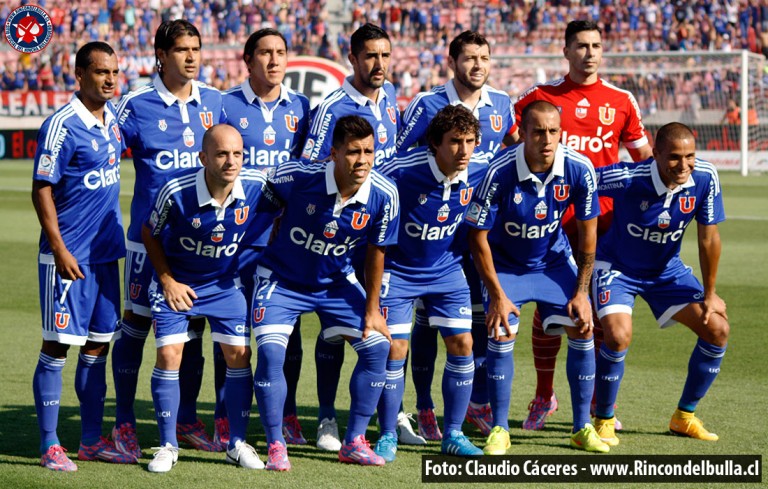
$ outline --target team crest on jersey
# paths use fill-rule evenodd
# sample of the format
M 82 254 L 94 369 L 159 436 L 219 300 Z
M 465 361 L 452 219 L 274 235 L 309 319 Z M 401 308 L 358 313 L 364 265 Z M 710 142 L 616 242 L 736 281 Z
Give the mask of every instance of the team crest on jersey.
M 608 105 L 603 107 L 599 107 L 599 119 L 602 124 L 606 125 L 610 125 L 614 123 L 616 109 L 612 108 Z
M 316 211 L 316 205 L 311 203 L 307 205 L 306 209 L 306 213 L 309 215 L 313 215 Z
M 55 326 L 59 329 L 67 329 L 70 319 L 70 313 L 56 312 L 55 315 Z
M 94 139 L 92 139 L 91 144 L 92 147 L 94 151 L 98 151 L 99 147 L 98 142 Z
M 390 120 L 393 124 L 397 124 L 396 111 L 395 107 L 389 106 L 386 107 L 386 112 L 388 113 Z
M 387 141 L 387 130 L 385 126 L 383 124 L 379 124 L 378 128 L 377 129 L 378 142 L 382 144 L 386 143 Z
M 418 201 L 420 205 L 424 205 L 427 201 L 427 195 L 425 194 L 420 194 L 418 200 Z
M 117 160 L 116 156 L 114 152 L 110 152 L 109 154 L 108 163 L 110 166 L 115 164 L 115 163 Z
M 448 218 L 450 213 L 450 208 L 447 203 L 443 205 L 443 206 L 438 209 L 437 217 L 437 221 L 439 222 L 443 222 L 447 221 Z
M 211 239 L 213 242 L 218 243 L 222 241 L 223 240 L 225 228 L 222 224 L 219 224 L 212 230 Z
M 679 199 L 679 204 L 681 212 L 686 213 L 686 214 L 690 213 L 694 210 L 695 206 L 696 198 L 695 196 L 680 196 Z
M 536 205 L 534 210 L 534 214 L 537 219 L 542 220 L 546 218 L 547 214 L 548 208 L 545 202 L 541 201 Z
M 334 220 L 325 225 L 325 227 L 323 233 L 324 236 L 329 239 L 334 238 L 339 228 L 339 227 L 335 220 Z
M 501 132 L 503 125 L 503 119 L 501 115 L 493 114 L 494 115 L 489 115 L 490 124 L 492 129 L 496 132 Z
M 213 115 L 211 111 L 205 111 L 199 113 L 200 118 L 202 126 L 206 129 L 210 129 L 213 125 Z
M 274 144 L 276 140 L 276 133 L 272 127 L 271 125 L 264 130 L 263 137 L 263 141 L 266 145 L 270 146 Z
M 121 133 L 119 128 L 117 124 L 113 124 L 111 127 L 112 131 L 114 134 L 116 138 L 117 142 L 121 142 Z
M 143 285 L 135 283 L 131 283 L 129 289 L 130 298 L 134 300 L 138 298 L 140 294 Z
M 578 102 L 575 111 L 575 117 L 582 119 L 586 117 L 588 113 L 588 109 L 590 105 L 587 99 L 583 98 L 582 100 Z
M 641 202 L 640 206 L 640 210 L 644 212 L 645 211 L 649 208 L 649 202 L 645 200 Z
M 249 206 L 245 206 L 238 208 L 234 209 L 235 222 L 237 225 L 241 225 L 247 221 L 249 212 Z
M 608 290 L 604 291 L 600 291 L 598 299 L 600 304 L 603 305 L 609 302 L 611 294 L 611 290 Z
M 239 123 L 239 125 L 242 129 L 246 129 L 248 127 L 249 123 L 247 117 L 241 117 Z
M 460 201 L 461 205 L 465 206 L 470 202 L 473 192 L 473 187 L 467 187 L 469 188 L 461 189 L 460 192 Z
M 44 154 L 40 156 L 38 163 L 37 172 L 36 170 L 37 175 L 46 176 L 50 176 L 53 168 L 53 159 L 50 155 Z
M 195 136 L 194 131 L 193 131 L 187 126 L 183 132 L 183 139 L 184 143 L 187 147 L 191 147 L 194 146 L 195 142 Z
M 557 201 L 562 202 L 568 199 L 570 189 L 570 185 L 565 184 L 565 185 L 553 185 L 554 193 L 554 197 Z
M 351 224 L 353 229 L 360 230 L 364 228 L 367 224 L 370 218 L 370 214 L 364 212 L 354 211 L 353 214 Z
M 513 200 L 514 203 L 518 205 L 522 202 L 522 193 L 518 192 L 516 193 L 515 194 Z
M 193 228 L 198 229 L 201 225 L 201 219 L 197 217 L 196 217 L 192 219 L 191 224 Z
M 265 307 L 255 307 L 253 311 L 253 323 L 257 323 L 261 322 L 264 318 L 265 314 Z
M 669 213 L 665 210 L 658 218 L 658 227 L 662 229 L 665 229 L 669 227 L 671 221 L 671 217 Z
M 164 132 L 166 131 L 168 127 L 167 123 L 165 119 L 160 119 L 158 122 L 158 128 L 159 130 Z
M 294 115 L 285 115 L 284 117 L 287 130 L 292 133 L 296 132 L 298 128 L 299 117 Z

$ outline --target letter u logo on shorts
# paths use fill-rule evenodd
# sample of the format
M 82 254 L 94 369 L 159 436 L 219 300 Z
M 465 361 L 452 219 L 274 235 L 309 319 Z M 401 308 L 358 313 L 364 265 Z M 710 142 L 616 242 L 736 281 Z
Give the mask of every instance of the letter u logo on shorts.
M 499 132 L 502 130 L 503 120 L 501 115 L 490 115 L 489 118 L 491 126 L 491 127 L 495 132 Z
M 265 307 L 258 307 L 253 310 L 253 322 L 255 323 L 259 323 L 264 319 L 265 313 Z
M 208 111 L 206 112 L 200 112 L 199 114 L 202 126 L 206 129 L 210 129 L 213 125 L 213 116 L 212 112 Z
M 679 198 L 679 204 L 681 212 L 686 213 L 686 214 L 692 212 L 695 207 L 696 196 L 683 196 Z
M 556 200 L 561 202 L 566 200 L 569 196 L 570 185 L 554 185 L 554 197 Z
M 67 329 L 70 318 L 70 313 L 55 312 L 55 326 L 59 329 Z
M 129 290 L 130 298 L 135 300 L 139 297 L 141 290 L 142 286 L 141 284 L 132 283 L 130 286 Z
M 598 299 L 600 304 L 603 305 L 609 302 L 610 300 L 611 293 L 610 289 L 605 291 L 600 291 Z
M 468 187 L 470 188 L 462 189 L 460 191 L 460 203 L 465 206 L 470 202 L 472 194 L 473 194 L 473 187 Z
M 245 206 L 234 210 L 235 222 L 237 225 L 241 225 L 246 222 L 248 217 L 249 211 L 249 206 Z
M 351 223 L 352 228 L 356 230 L 360 230 L 364 228 L 367 224 L 369 220 L 370 216 L 368 213 L 362 213 L 354 210 Z
M 284 117 L 286 125 L 287 130 L 292 133 L 294 133 L 297 131 L 299 118 L 298 116 L 289 115 L 285 115 Z

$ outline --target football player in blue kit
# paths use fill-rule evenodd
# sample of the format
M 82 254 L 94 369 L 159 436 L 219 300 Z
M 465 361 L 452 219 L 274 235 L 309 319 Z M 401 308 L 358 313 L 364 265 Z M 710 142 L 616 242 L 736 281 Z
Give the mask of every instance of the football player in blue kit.
M 598 169 L 600 193 L 614 198 L 614 217 L 611 226 L 599 244 L 593 282 L 593 302 L 606 334 L 597 363 L 596 398 L 597 402 L 595 426 L 601 438 L 611 446 L 618 445 L 613 408 L 624 373 L 624 363 L 632 337 L 632 313 L 636 296 L 640 295 L 649 305 L 661 329 L 681 322 L 699 336 L 688 363 L 688 373 L 680 400 L 669 424 L 671 433 L 702 440 L 717 441 L 719 436 L 708 431 L 693 412 L 716 378 L 726 350 L 730 327 L 728 321 L 725 302 L 717 295 L 715 286 L 721 248 L 721 243 L 717 224 L 725 219 L 718 172 L 711 163 L 696 158 L 695 138 L 690 128 L 680 123 L 671 123 L 660 128 L 656 135 L 653 158 L 637 164 L 619 163 Z M 697 224 L 699 256 L 703 285 L 680 259 L 680 252 L 684 231 L 695 220 Z

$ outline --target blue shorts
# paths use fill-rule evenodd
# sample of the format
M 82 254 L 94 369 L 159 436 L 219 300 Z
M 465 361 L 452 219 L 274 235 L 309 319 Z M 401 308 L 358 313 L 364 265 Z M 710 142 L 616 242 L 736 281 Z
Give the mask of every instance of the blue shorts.
M 206 317 L 210 325 L 212 341 L 235 346 L 248 346 L 250 342 L 250 329 L 247 323 L 247 309 L 245 297 L 241 288 L 233 286 L 212 294 L 198 295 L 189 311 L 183 312 L 175 312 L 167 305 L 160 286 L 157 282 L 152 281 L 149 292 L 152 302 L 152 324 L 156 339 L 157 348 L 168 345 L 183 343 L 198 337 L 197 333 L 188 330 L 189 320 L 198 317 Z
M 154 269 L 143 245 L 132 241 L 127 241 L 127 252 L 125 261 L 124 278 L 124 289 L 125 293 L 124 304 L 124 309 L 131 311 L 135 314 L 146 317 L 151 317 L 151 304 L 149 296 L 149 288 L 152 281 Z
M 302 290 L 294 286 L 290 288 L 282 283 L 280 278 L 270 270 L 259 266 L 255 276 L 256 282 L 250 321 L 256 340 L 263 335 L 275 333 L 290 335 L 298 318 L 304 313 L 316 312 L 320 320 L 322 339 L 330 339 L 342 336 L 361 338 L 364 325 L 366 297 L 364 289 L 358 282 L 354 274 L 348 275 L 346 283 L 320 290 Z
M 497 270 L 498 279 L 508 298 L 520 309 L 528 302 L 535 302 L 542 320 L 544 330 L 546 334 L 553 335 L 564 334 L 564 329 L 560 326 L 575 326 L 567 311 L 567 305 L 572 297 L 576 286 L 577 268 L 572 257 L 558 266 L 554 266 L 543 271 L 518 274 L 511 272 Z M 509 334 L 517 334 L 519 323 L 519 318 L 511 314 L 508 318 L 511 330 Z M 487 310 L 489 303 L 489 298 L 486 290 L 484 290 L 484 305 Z M 505 329 L 501 327 L 502 335 Z
M 443 337 L 471 332 L 471 304 L 469 287 L 462 271 L 458 270 L 431 283 L 416 283 L 408 281 L 398 274 L 384 273 L 382 282 L 381 307 L 391 335 L 394 339 L 408 339 L 411 331 L 413 315 L 414 299 L 420 298 L 429 320 L 430 326 L 439 328 Z
M 648 303 L 660 327 L 664 328 L 677 324 L 671 317 L 692 302 L 702 302 L 704 295 L 704 289 L 698 279 L 694 276 L 690 267 L 686 267 L 683 272 L 674 277 L 662 280 L 641 280 L 630 277 L 617 270 L 612 270 L 611 263 L 596 261 L 593 277 L 593 296 L 594 306 L 599 318 L 615 313 L 624 313 L 632 315 L 635 298 L 638 294 Z
M 44 340 L 79 346 L 83 345 L 88 341 L 107 343 L 119 334 L 118 327 L 120 316 L 120 282 L 118 262 L 89 265 L 79 264 L 85 278 L 72 281 L 63 279 L 57 274 L 53 255 L 40 254 L 38 262 L 39 280 L 39 292 L 42 320 L 42 335 Z

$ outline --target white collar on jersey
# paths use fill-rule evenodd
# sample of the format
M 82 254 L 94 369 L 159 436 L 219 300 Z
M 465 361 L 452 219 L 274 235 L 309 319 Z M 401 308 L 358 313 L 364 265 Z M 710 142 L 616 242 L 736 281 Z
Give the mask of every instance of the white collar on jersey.
M 104 109 L 104 124 L 86 108 L 82 102 L 77 96 L 78 91 L 71 97 L 70 104 L 73 108 L 75 112 L 90 131 L 93 127 L 108 128 L 111 122 L 116 119 L 109 107 L 109 104 L 105 104 Z
M 656 191 L 659 196 L 669 193 L 674 194 L 679 192 L 686 188 L 695 186 L 695 182 L 691 174 L 685 183 L 674 188 L 670 189 L 664 184 L 659 173 L 658 164 L 654 158 L 653 164 L 651 166 L 651 178 Z
M 198 80 L 192 80 L 192 89 L 190 98 L 184 101 L 183 101 L 171 93 L 162 81 L 160 76 L 156 75 L 152 80 L 152 83 L 158 94 L 167 106 L 173 105 L 177 101 L 183 103 L 187 103 L 191 100 L 194 100 L 198 104 L 202 104 Z
M 359 105 L 364 106 L 370 104 L 374 104 L 378 105 L 381 101 L 387 97 L 387 95 L 383 87 L 379 88 L 375 102 L 362 94 L 352 85 L 351 81 L 354 77 L 351 75 L 347 77 L 342 85 L 342 88 L 351 99 Z
M 434 156 L 430 151 L 427 151 L 428 163 L 433 175 L 438 183 L 445 183 L 447 180 L 447 176 L 442 172 L 438 166 Z M 468 169 L 464 169 L 463 171 L 459 172 L 457 176 L 447 183 L 450 185 L 461 182 L 468 184 Z
M 478 109 L 484 106 L 493 106 L 493 104 L 486 85 L 482 85 L 480 98 L 477 104 L 473 107 L 470 106 L 462 101 L 459 96 L 454 84 L 455 82 L 455 77 L 444 84 L 447 97 L 451 105 L 462 105 L 472 112 L 477 118 L 478 114 Z
M 235 180 L 233 188 L 224 204 L 220 205 L 211 195 L 207 187 L 205 179 L 205 167 L 197 171 L 195 184 L 199 208 L 209 204 L 217 209 L 222 209 L 226 207 L 237 199 L 242 200 L 246 199 L 240 176 Z
M 257 97 L 250 84 L 249 79 L 247 79 L 240 85 L 245 98 L 251 104 L 253 104 Z M 280 84 L 280 94 L 278 99 L 278 103 L 284 101 L 290 102 L 287 86 L 286 88 L 284 84 Z
M 345 206 L 355 202 L 363 204 L 367 204 L 371 190 L 372 180 L 371 172 L 369 173 L 366 179 L 354 195 L 343 204 Z M 338 194 L 339 191 L 334 176 L 335 163 L 333 160 L 329 160 L 326 165 L 325 172 L 325 177 L 327 193 L 329 195 Z
M 515 157 L 518 180 L 522 182 L 529 179 L 539 183 L 540 181 L 538 177 L 531 172 L 526 162 L 524 154 L 524 148 L 525 142 L 517 146 Z M 540 182 L 542 183 L 547 184 L 556 177 L 564 177 L 564 151 L 562 145 L 558 144 L 555 154 L 554 162 L 545 182 Z

